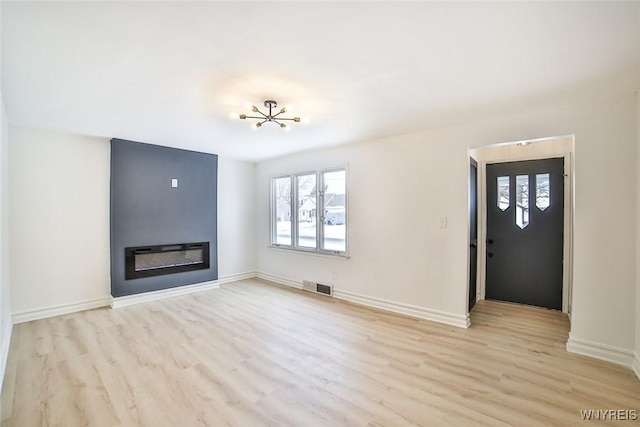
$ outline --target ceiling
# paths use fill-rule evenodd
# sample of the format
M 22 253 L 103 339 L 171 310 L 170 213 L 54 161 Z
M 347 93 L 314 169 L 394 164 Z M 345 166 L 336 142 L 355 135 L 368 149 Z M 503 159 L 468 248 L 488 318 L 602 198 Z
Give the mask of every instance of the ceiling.
M 114 137 L 213 153 L 254 162 L 303 150 L 362 141 L 594 99 L 631 93 L 640 89 L 640 3 L 532 2 L 221 2 L 1 2 L 2 45 L 2 94 L 10 123 L 103 137 Z M 309 123 L 294 123 L 289 133 L 272 124 L 253 131 L 249 122 L 230 118 L 230 112 L 247 113 L 245 101 L 261 106 L 268 97 L 293 108 L 291 113 L 309 119 Z

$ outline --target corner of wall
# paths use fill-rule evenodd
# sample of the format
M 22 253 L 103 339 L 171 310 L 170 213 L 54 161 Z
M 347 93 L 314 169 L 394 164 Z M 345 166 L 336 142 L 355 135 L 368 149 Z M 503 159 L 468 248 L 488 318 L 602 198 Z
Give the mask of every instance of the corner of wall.
M 640 196 L 637 195 L 640 188 L 640 88 L 637 89 L 636 96 L 636 125 L 637 129 L 636 148 L 636 189 L 635 193 L 637 198 L 636 203 L 636 293 L 635 322 L 636 335 L 635 336 L 635 355 L 633 369 L 638 378 L 640 379 Z
M 8 121 L 1 91 L 0 93 L 0 211 L 0 335 L 0 390 L 1 390 L 7 363 L 12 331 L 12 327 L 10 307 L 9 240 L 9 166 Z
M 2 390 L 5 375 L 8 359 L 10 344 L 12 335 L 13 325 L 10 319 L 5 320 L 1 323 L 5 326 L 2 332 L 2 341 L 0 351 L 0 390 Z

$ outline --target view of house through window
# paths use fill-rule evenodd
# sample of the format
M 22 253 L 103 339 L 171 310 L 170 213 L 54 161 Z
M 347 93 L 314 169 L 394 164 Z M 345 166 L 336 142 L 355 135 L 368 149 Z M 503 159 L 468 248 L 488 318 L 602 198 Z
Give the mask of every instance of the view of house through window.
M 346 212 L 346 170 L 337 170 L 323 173 L 324 192 L 323 235 L 322 249 L 344 252 L 346 251 L 346 220 L 345 216 Z
M 316 248 L 317 226 L 316 213 L 317 199 L 316 174 L 304 175 L 297 176 L 297 204 L 298 208 L 297 223 L 298 236 L 297 243 L 299 247 Z
M 272 243 L 283 245 L 291 245 L 292 241 L 291 239 L 292 233 L 291 210 L 292 192 L 291 181 L 291 177 L 281 177 L 273 180 L 273 185 L 274 201 L 276 229 L 274 235 L 276 236 Z
M 323 171 L 303 173 L 294 175 L 276 177 L 272 179 L 272 245 L 280 246 L 309 251 L 333 253 L 346 253 L 346 169 L 332 169 Z

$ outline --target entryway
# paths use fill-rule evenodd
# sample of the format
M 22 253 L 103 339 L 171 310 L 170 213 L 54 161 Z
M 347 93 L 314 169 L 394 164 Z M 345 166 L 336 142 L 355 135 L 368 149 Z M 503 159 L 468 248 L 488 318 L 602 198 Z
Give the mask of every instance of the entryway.
M 571 289 L 570 283 L 571 253 L 572 190 L 571 185 L 573 142 L 573 136 L 568 136 L 474 148 L 470 150 L 469 218 L 470 223 L 469 252 L 469 312 L 476 300 L 489 299 L 548 308 L 570 313 Z M 477 193 L 477 241 L 473 235 L 473 229 L 474 179 Z M 474 268 L 477 268 L 476 290 L 473 282 Z M 477 162 L 477 178 L 473 176 L 474 162 Z

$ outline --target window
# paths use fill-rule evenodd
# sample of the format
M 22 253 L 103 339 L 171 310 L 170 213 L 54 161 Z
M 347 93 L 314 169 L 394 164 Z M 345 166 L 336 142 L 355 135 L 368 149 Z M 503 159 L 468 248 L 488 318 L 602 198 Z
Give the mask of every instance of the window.
M 291 245 L 292 241 L 291 203 L 292 199 L 291 177 L 281 177 L 273 180 L 273 194 L 275 214 L 274 222 L 275 230 L 273 244 Z
M 342 168 L 310 172 L 272 178 L 271 187 L 271 244 L 278 247 L 338 255 L 346 253 L 346 232 L 347 214 L 346 191 L 346 169 Z
M 308 248 L 317 248 L 317 229 L 316 210 L 318 196 L 316 186 L 317 178 L 315 172 L 314 174 L 300 175 L 296 176 L 297 186 L 297 204 L 298 208 L 296 226 L 297 224 L 297 246 Z

